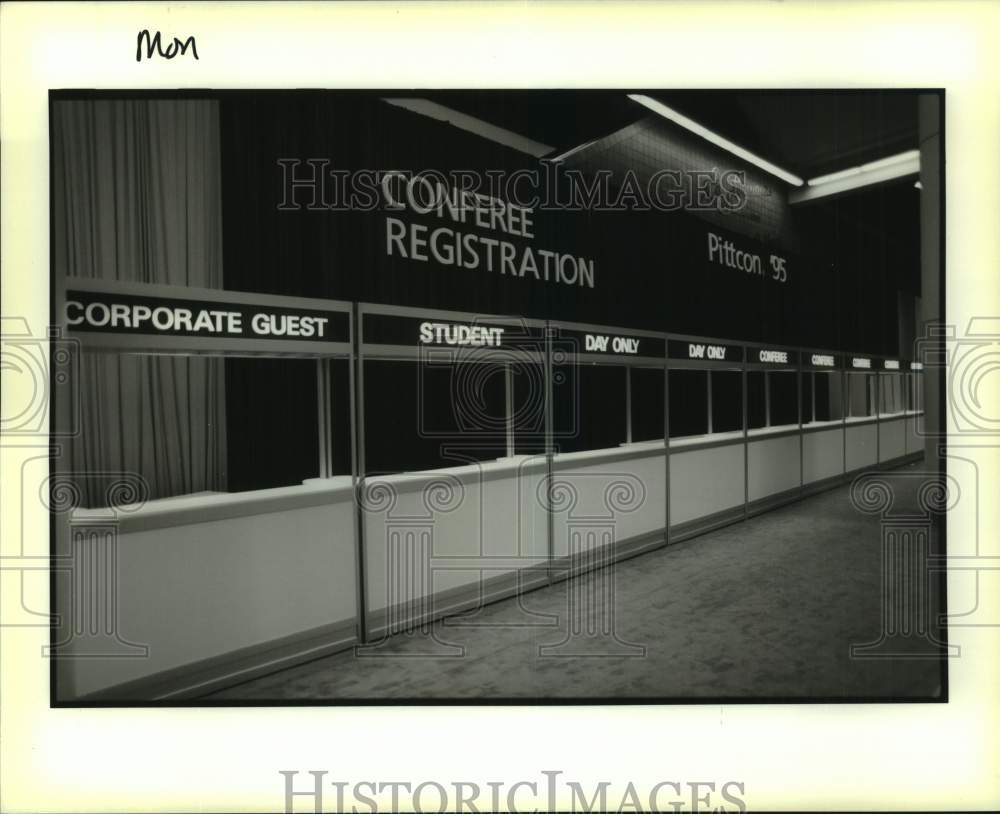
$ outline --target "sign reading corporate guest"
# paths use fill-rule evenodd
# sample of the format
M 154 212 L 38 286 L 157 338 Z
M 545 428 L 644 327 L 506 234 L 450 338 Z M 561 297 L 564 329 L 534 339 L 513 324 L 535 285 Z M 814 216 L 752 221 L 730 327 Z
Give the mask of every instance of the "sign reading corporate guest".
M 739 345 L 707 342 L 703 340 L 669 340 L 669 355 L 671 359 L 718 363 L 739 363 L 743 361 L 743 347 Z
M 334 301 L 129 282 L 68 279 L 58 301 L 61 325 L 67 333 L 89 347 L 119 350 L 205 354 L 247 353 L 281 355 L 339 355 L 350 351 L 350 306 Z
M 188 337 L 299 340 L 317 342 L 347 342 L 349 321 L 346 313 L 248 303 L 166 298 L 153 296 L 70 290 L 66 292 L 63 314 L 65 323 L 70 332 L 90 332 Z
M 664 338 L 611 330 L 606 331 L 596 330 L 589 331 L 564 328 L 560 327 L 555 340 L 560 346 L 579 354 L 593 354 L 622 359 L 641 357 L 663 359 L 666 351 Z

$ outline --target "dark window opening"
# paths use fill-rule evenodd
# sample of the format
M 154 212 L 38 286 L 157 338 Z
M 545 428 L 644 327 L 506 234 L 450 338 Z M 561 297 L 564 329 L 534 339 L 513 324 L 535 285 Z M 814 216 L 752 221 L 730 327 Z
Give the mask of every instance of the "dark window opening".
M 228 491 L 234 492 L 294 485 L 319 475 L 319 425 L 317 360 L 310 359 L 257 358 L 225 358 L 226 397 L 226 434 Z M 342 392 L 344 409 L 342 427 L 349 434 L 347 389 Z
M 708 430 L 708 372 L 703 370 L 670 370 L 669 375 L 669 421 L 671 438 L 707 434 Z
M 747 371 L 747 415 L 748 429 L 764 428 L 767 424 L 767 410 L 765 388 L 765 373 L 761 371 Z
M 453 365 L 387 360 L 366 360 L 364 370 L 366 449 L 365 467 L 368 474 L 421 471 L 505 457 L 507 449 L 505 378 L 502 365 L 471 363 Z
M 632 442 L 662 440 L 664 436 L 664 371 L 660 369 L 635 367 L 630 370 L 631 384 L 631 400 Z
M 711 376 L 712 398 L 712 431 L 716 433 L 738 431 L 743 429 L 742 380 L 742 374 L 738 371 L 712 371 Z
M 770 426 L 775 427 L 798 424 L 799 420 L 798 395 L 798 374 L 794 371 L 768 371 L 769 385 Z
M 626 391 L 626 368 L 621 366 L 583 364 L 554 366 L 552 387 L 554 444 L 557 452 L 567 452 L 618 447 L 626 441 L 627 436 L 625 395 Z

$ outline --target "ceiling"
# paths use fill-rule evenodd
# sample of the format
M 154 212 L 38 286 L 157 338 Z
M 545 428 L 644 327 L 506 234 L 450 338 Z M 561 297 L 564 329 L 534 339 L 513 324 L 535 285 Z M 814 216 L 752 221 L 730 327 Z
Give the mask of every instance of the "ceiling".
M 660 91 L 636 90 L 658 100 L 743 147 L 803 178 L 814 177 L 917 147 L 917 91 L 808 91 L 708 90 Z M 551 146 L 554 152 L 561 152 L 613 132 L 650 114 L 647 109 L 628 98 L 626 90 L 566 91 L 452 91 L 422 92 L 421 96 Z

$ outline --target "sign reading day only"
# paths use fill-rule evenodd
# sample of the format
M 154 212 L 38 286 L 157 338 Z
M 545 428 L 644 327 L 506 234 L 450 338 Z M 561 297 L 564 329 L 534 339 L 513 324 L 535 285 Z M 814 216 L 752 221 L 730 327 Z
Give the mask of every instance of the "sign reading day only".
M 558 345 L 579 354 L 594 354 L 617 358 L 645 357 L 650 358 L 663 359 L 665 352 L 665 341 L 663 337 L 649 336 L 614 330 L 579 330 L 559 327 L 556 332 L 554 342 Z
M 703 340 L 669 340 L 669 355 L 671 359 L 719 363 L 739 363 L 743 361 L 743 349 L 741 345 L 707 342 Z

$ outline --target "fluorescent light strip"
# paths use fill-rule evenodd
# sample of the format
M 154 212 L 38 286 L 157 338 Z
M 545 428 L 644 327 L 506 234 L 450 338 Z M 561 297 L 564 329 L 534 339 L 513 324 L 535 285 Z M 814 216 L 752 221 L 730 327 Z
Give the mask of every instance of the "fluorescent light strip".
M 801 186 L 805 183 L 801 178 L 752 153 L 736 144 L 708 129 L 689 118 L 656 100 L 648 96 L 640 94 L 628 94 L 628 98 L 646 107 L 654 112 L 703 138 L 721 148 L 794 186 Z
M 919 150 L 914 149 L 851 168 L 810 179 L 806 182 L 810 186 L 816 186 L 854 176 L 897 165 L 915 166 L 915 171 L 919 171 Z
M 450 124 L 458 128 L 532 156 L 536 158 L 540 158 L 552 152 L 554 148 L 514 132 L 424 98 L 386 98 L 382 100 L 391 105 Z
M 905 152 L 809 180 L 805 188 L 792 191 L 789 196 L 790 203 L 795 204 L 802 203 L 868 186 L 883 183 L 907 176 L 920 173 L 920 161 L 918 149 Z

